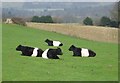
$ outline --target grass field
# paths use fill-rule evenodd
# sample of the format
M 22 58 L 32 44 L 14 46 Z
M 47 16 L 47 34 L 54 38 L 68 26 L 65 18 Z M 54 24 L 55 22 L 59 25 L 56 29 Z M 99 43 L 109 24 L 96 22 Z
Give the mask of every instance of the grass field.
M 52 32 L 29 28 L 17 25 L 3 24 L 2 31 L 3 35 L 2 44 L 2 51 L 3 49 L 2 56 L 2 70 L 3 68 L 2 75 L 2 80 L 5 81 L 113 81 L 118 80 L 118 48 L 117 44 L 107 43 L 106 43 L 91 41 L 86 40 L 72 37 Z M 41 58 L 33 57 L 28 57 L 20 56 L 20 52 L 18 52 L 14 49 L 20 44 L 25 45 L 42 48 L 44 50 L 48 48 L 49 48 L 44 41 L 47 38 L 55 40 L 60 40 L 65 45 L 62 48 L 64 54 L 62 55 L 60 60 L 49 60 Z M 93 58 L 88 58 L 74 57 L 72 56 L 72 52 L 68 52 L 68 48 L 73 44 L 80 47 L 85 47 L 94 50 L 97 54 L 97 56 Z
M 2 80 L 2 24 L 0 24 L 0 83 Z

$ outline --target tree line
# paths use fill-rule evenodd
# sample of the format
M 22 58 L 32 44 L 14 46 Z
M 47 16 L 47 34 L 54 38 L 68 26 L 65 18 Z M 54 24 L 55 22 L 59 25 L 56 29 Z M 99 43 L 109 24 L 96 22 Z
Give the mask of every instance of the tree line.
M 118 29 L 120 22 L 120 1 L 118 2 L 116 2 L 114 6 L 112 11 L 111 12 L 111 18 L 110 18 L 106 16 L 101 17 L 98 24 L 97 25 L 97 26 L 104 26 L 113 27 L 117 27 Z M 33 16 L 31 21 L 33 22 L 46 23 L 62 23 L 63 19 L 56 17 L 57 18 L 53 18 L 50 16 L 40 16 L 42 17 L 37 16 Z M 95 23 L 97 21 L 93 21 L 92 18 L 88 17 L 87 17 L 83 20 L 83 24 L 88 25 L 96 25 Z M 73 20 L 73 18 L 69 16 L 70 21 L 72 18 Z
M 111 19 L 109 17 L 103 16 L 100 20 L 100 22 L 98 26 L 103 26 L 114 27 L 118 28 L 119 26 L 119 22 Z M 83 20 L 83 24 L 88 25 L 94 25 L 93 22 L 93 20 L 89 17 L 87 17 Z
M 45 23 L 53 23 L 53 20 L 51 16 L 40 16 L 42 17 L 37 16 L 33 16 L 31 22 L 32 22 Z
M 118 29 L 119 25 L 118 21 L 113 20 L 108 17 L 104 16 L 102 18 L 101 16 L 100 22 L 98 26 L 104 26 L 113 27 L 117 27 Z M 31 20 L 31 22 L 44 23 L 58 23 L 56 22 L 55 22 L 51 16 L 40 16 L 42 17 L 37 16 L 33 16 Z M 83 20 L 83 24 L 86 25 L 94 25 L 92 18 L 88 17 L 87 17 Z

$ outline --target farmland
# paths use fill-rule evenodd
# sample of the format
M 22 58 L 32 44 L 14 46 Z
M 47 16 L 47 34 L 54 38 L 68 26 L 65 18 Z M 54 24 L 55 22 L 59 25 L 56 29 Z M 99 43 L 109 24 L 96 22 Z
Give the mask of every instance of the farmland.
M 3 36 L 2 43 L 2 70 L 3 68 L 2 75 L 2 80 L 5 81 L 114 81 L 118 80 L 118 45 L 113 43 L 108 43 L 92 41 L 75 37 L 61 34 L 60 33 L 45 31 L 43 30 L 30 28 L 12 24 L 3 24 L 2 29 L 2 38 Z M 63 55 L 62 55 L 60 60 L 49 60 L 41 58 L 35 57 L 28 57 L 20 56 L 20 52 L 15 51 L 16 48 L 19 44 L 31 46 L 36 47 L 38 47 L 44 50 L 48 48 L 54 48 L 52 47 L 48 47 L 44 41 L 47 38 L 55 40 L 60 40 L 65 45 L 60 48 L 63 50 Z M 76 46 L 88 48 L 93 50 L 97 53 L 96 57 L 92 58 L 88 58 L 74 57 L 72 56 L 72 52 L 69 52 L 68 49 L 72 44 L 76 45 Z
M 95 41 L 107 42 L 114 43 L 118 43 L 118 30 L 120 29 L 108 27 L 96 26 L 86 26 L 79 24 L 75 23 L 61 24 L 56 24 L 52 23 L 54 24 L 45 23 L 47 24 L 41 23 L 28 22 L 27 25 L 32 28 L 35 28 L 45 30 L 59 33 L 67 35 L 76 37 L 81 38 L 87 39 Z

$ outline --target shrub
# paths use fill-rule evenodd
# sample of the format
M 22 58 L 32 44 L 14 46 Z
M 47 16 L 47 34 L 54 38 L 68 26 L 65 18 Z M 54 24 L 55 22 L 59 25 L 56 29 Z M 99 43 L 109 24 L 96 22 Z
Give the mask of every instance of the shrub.
M 31 22 L 39 22 L 40 21 L 38 16 L 33 16 Z
M 111 27 L 115 27 L 118 28 L 119 26 L 118 22 L 116 21 L 111 21 L 110 25 Z
M 91 18 L 87 17 L 83 20 L 83 23 L 86 25 L 93 25 L 93 22 Z
M 111 21 L 110 18 L 106 17 L 107 16 L 103 16 L 100 21 L 100 25 L 103 26 L 110 26 Z
M 26 25 L 25 21 L 21 18 L 15 17 L 12 18 L 13 23 L 21 25 L 26 26 Z

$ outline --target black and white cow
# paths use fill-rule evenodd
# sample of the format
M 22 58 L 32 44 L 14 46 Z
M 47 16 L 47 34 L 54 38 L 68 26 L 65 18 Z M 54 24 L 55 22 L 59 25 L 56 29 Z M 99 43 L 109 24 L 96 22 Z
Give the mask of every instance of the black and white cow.
M 47 39 L 45 41 L 48 45 L 49 46 L 63 46 L 63 44 L 59 41 L 54 41 Z
M 73 56 L 88 57 L 92 57 L 96 56 L 96 53 L 93 51 L 89 49 L 83 48 L 78 48 L 73 45 L 71 45 L 69 49 L 69 51 L 73 51 Z
M 42 53 L 45 52 L 43 50 L 39 48 L 35 48 L 26 46 L 18 45 L 20 46 L 17 46 L 16 50 L 19 51 L 23 52 L 22 53 L 21 55 L 26 56 L 31 56 L 38 57 L 42 57 Z
M 62 55 L 63 54 L 61 49 L 59 48 L 55 49 L 49 48 L 51 49 L 47 49 L 43 52 L 42 57 L 42 58 L 49 59 L 59 59 L 58 55 Z

